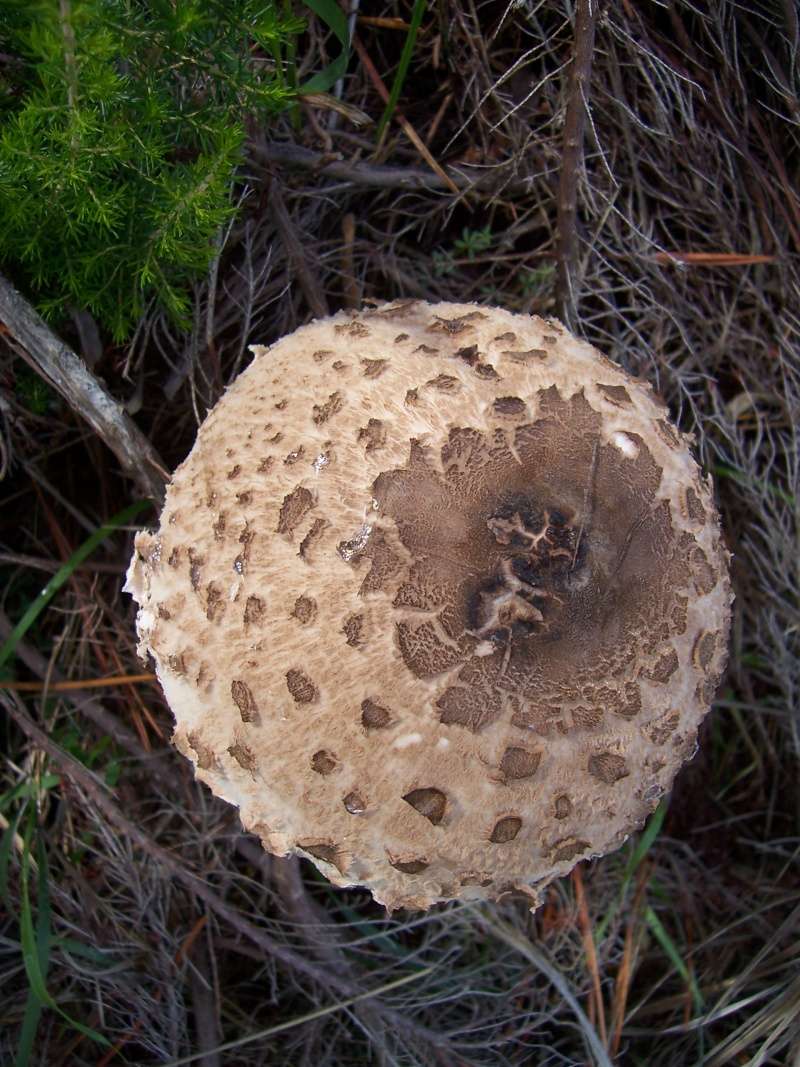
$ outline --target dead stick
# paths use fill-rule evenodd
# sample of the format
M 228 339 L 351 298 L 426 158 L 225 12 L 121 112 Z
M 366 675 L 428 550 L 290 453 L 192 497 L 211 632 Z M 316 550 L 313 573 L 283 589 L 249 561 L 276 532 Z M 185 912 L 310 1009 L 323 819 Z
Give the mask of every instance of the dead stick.
M 101 732 L 111 737 L 114 743 L 135 757 L 144 760 L 158 760 L 169 757 L 169 753 L 149 753 L 145 751 L 135 734 L 97 699 L 84 691 L 69 691 L 64 698 L 95 724 Z M 16 647 L 16 653 L 20 660 L 35 674 L 41 678 L 56 682 L 64 680 L 62 675 L 37 649 L 21 640 Z M 0 608 L 0 641 L 5 640 L 13 629 L 11 622 Z
M 356 309 L 361 307 L 358 284 L 356 280 L 354 250 L 356 226 L 355 214 L 349 212 L 342 217 L 342 238 L 341 261 L 342 285 L 345 307 Z
M 122 407 L 90 372 L 84 362 L 56 336 L 34 309 L 4 276 L 0 275 L 0 320 L 5 324 L 11 336 L 23 350 L 24 357 L 64 398 L 72 409 L 89 423 L 93 429 L 116 456 L 124 471 L 136 484 L 143 494 L 161 504 L 168 475 L 156 450 Z
M 305 958 L 289 946 L 281 944 L 214 893 L 205 878 L 190 871 L 171 853 L 153 841 L 147 833 L 123 814 L 109 793 L 107 787 L 88 769 L 51 739 L 42 728 L 31 719 L 18 697 L 0 693 L 0 702 L 23 733 L 48 756 L 54 765 L 82 791 L 112 824 L 187 889 L 212 912 L 268 956 L 326 988 L 333 988 L 339 996 L 351 997 L 359 993 L 359 985 L 338 970 Z M 408 1030 L 420 1044 L 434 1046 L 439 1039 L 425 1027 L 408 1019 L 400 1012 L 388 1005 L 377 1004 L 376 1008 L 395 1030 Z
M 156 681 L 156 675 L 151 673 L 141 673 L 139 674 L 123 674 L 90 679 L 74 679 L 49 682 L 45 681 L 21 681 L 0 679 L 0 689 L 6 689 L 18 692 L 46 692 L 51 693 L 77 691 L 95 688 L 115 687 Z
M 216 895 L 205 880 L 184 867 L 171 853 L 153 841 L 147 833 L 124 815 L 112 798 L 103 783 L 77 760 L 59 746 L 30 717 L 17 697 L 0 693 L 0 700 L 16 724 L 35 746 L 42 750 L 62 773 L 89 798 L 109 822 L 154 860 L 172 877 L 182 884 L 218 916 L 269 955 L 296 971 L 318 982 L 331 985 L 345 995 L 352 994 L 354 987 L 326 969 L 308 961 L 290 948 L 276 941 Z
M 437 191 L 451 188 L 450 181 L 460 192 L 466 190 L 490 196 L 501 190 L 508 194 L 523 195 L 532 191 L 534 178 L 508 178 L 509 170 L 513 165 L 512 159 L 504 166 L 459 170 L 451 166 L 444 171 L 445 177 L 433 172 L 410 167 L 383 165 L 341 159 L 288 142 L 253 142 L 248 148 L 254 160 L 260 163 L 276 164 L 287 168 L 312 171 L 322 177 L 365 187 L 384 189 L 400 189 Z
M 607 1036 L 605 1014 L 595 942 L 588 908 L 580 863 L 572 872 L 578 910 L 578 914 L 586 958 L 587 968 L 592 982 L 593 1002 L 595 1006 L 600 1037 L 603 1046 L 607 1048 Z
M 458 194 L 458 187 L 433 156 L 414 128 L 397 107 L 395 107 L 393 116 L 416 149 L 431 169 L 446 185 L 452 193 Z M 389 103 L 390 95 L 369 55 L 357 36 L 353 35 L 352 44 L 360 59 L 371 81 L 385 104 Z
M 279 181 L 275 178 L 270 182 L 268 192 L 269 204 L 276 227 L 286 250 L 287 255 L 309 307 L 316 318 L 325 318 L 330 313 L 319 278 L 314 276 L 309 266 L 307 254 L 296 232 L 290 215 L 285 204 Z
M 573 325 L 575 303 L 573 286 L 577 244 L 576 223 L 578 181 L 583 155 L 583 142 L 588 103 L 588 92 L 591 74 L 598 0 L 577 0 L 576 10 L 574 55 L 570 69 L 557 209 L 557 223 L 558 235 L 556 247 L 558 264 L 556 302 L 558 314 L 567 325 Z

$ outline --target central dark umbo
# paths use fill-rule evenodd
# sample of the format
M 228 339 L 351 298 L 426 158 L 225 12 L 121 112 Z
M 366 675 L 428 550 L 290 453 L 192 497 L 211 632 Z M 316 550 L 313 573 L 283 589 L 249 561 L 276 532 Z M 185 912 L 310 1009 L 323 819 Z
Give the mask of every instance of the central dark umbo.
M 554 388 L 539 394 L 538 418 L 532 422 L 525 407 L 520 418 L 487 433 L 471 428 L 452 428 L 445 444 L 435 449 L 422 440 L 411 440 L 407 466 L 382 473 L 372 485 L 377 508 L 372 542 L 362 555 L 373 560 L 361 594 L 390 593 L 398 613 L 396 636 L 404 662 L 415 676 L 428 679 L 452 671 L 437 705 L 442 720 L 477 730 L 506 712 L 526 727 L 553 720 L 553 709 L 583 699 L 591 703 L 600 675 L 623 694 L 616 704 L 623 707 L 630 665 L 648 630 L 657 642 L 669 612 L 675 610 L 681 556 L 666 504 L 654 502 L 662 472 L 639 437 L 628 433 L 628 453 L 601 439 L 599 416 L 580 393 L 565 401 Z M 398 536 L 412 561 L 401 560 L 389 545 Z

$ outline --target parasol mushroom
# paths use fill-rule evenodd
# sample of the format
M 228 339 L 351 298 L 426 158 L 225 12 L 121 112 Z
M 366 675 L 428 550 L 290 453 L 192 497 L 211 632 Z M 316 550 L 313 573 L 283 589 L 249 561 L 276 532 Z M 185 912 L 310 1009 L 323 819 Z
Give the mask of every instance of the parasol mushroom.
M 447 898 L 493 898 L 514 886 L 535 893 L 583 858 L 607 853 L 641 825 L 696 747 L 696 735 L 724 668 L 731 594 L 712 490 L 653 391 L 553 322 L 487 307 L 413 301 L 316 320 L 268 348 L 254 347 L 255 359 L 210 413 L 189 456 L 173 476 L 157 533 L 139 533 L 126 587 L 137 599 L 140 652 L 151 654 L 176 723 L 174 741 L 213 792 L 239 807 L 242 823 L 275 854 L 300 853 L 339 886 L 364 885 L 386 906 L 424 908 Z

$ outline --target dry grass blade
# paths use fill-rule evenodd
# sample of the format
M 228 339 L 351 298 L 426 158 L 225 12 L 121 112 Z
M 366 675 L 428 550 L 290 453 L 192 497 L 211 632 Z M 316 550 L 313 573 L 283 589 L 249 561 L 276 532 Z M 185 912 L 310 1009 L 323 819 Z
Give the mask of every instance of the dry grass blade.
M 568 325 L 573 325 L 575 305 L 574 276 L 577 242 L 576 228 L 577 220 L 578 185 L 583 154 L 583 141 L 587 115 L 597 14 L 596 0 L 577 0 L 575 11 L 575 40 L 573 57 L 569 73 L 568 94 L 564 124 L 563 148 L 558 191 L 558 226 L 557 259 L 558 263 L 557 302 L 558 313 Z
M 776 257 L 771 255 L 751 255 L 736 253 L 693 252 L 679 252 L 659 252 L 655 254 L 654 260 L 659 263 L 667 265 L 674 262 L 688 265 L 705 266 L 744 266 L 771 263 L 775 263 Z
M 616 1057 L 619 1052 L 631 983 L 635 968 L 635 958 L 644 933 L 641 921 L 642 902 L 651 871 L 649 865 L 644 865 L 640 870 L 633 900 L 626 917 L 623 951 L 616 978 L 611 1020 L 611 1039 L 609 1050 L 612 1057 Z
M 200 877 L 185 868 L 122 813 L 98 780 L 80 763 L 57 746 L 30 718 L 20 703 L 0 695 L 10 715 L 23 732 L 50 758 L 55 766 L 90 797 L 95 805 L 114 826 L 153 859 L 159 863 L 179 882 L 201 900 L 212 911 L 268 954 L 274 954 L 301 973 L 324 980 L 326 984 L 334 979 L 297 954 L 273 942 L 266 933 L 260 930 L 215 895 Z
M 594 936 L 588 909 L 581 865 L 574 869 L 572 876 L 578 910 L 578 915 L 586 956 L 586 965 L 591 977 L 593 997 L 592 1001 L 593 1012 L 590 1017 L 592 1021 L 597 1020 L 600 1039 L 604 1047 L 608 1047 L 608 1040 L 604 1004 Z
M 526 941 L 512 928 L 501 920 L 484 915 L 483 920 L 490 930 L 500 939 L 527 958 L 531 964 L 543 973 L 569 1005 L 579 1024 L 582 1035 L 597 1067 L 612 1067 L 605 1045 L 579 1004 L 564 975 L 537 949 L 533 945 Z
M 76 679 L 47 682 L 43 681 L 35 682 L 0 680 L 0 689 L 7 689 L 19 692 L 41 692 L 45 691 L 54 693 L 80 691 L 89 689 L 114 687 L 156 681 L 156 675 L 152 673 L 140 673 L 128 675 L 116 675 L 102 678 L 82 679 Z
M 450 191 L 457 194 L 459 190 L 456 184 L 435 159 L 427 146 L 419 136 L 411 124 L 396 108 L 394 116 L 408 138 L 431 169 Z M 353 45 L 378 92 L 385 104 L 389 105 L 390 95 L 364 46 L 358 39 L 354 37 Z
M 20 353 L 59 390 L 74 410 L 91 425 L 94 430 L 114 453 L 125 471 L 146 495 L 157 501 L 163 500 L 164 486 L 168 476 L 164 463 L 149 440 L 140 431 L 120 405 L 89 372 L 82 360 L 56 337 L 36 312 L 5 278 L 0 277 L 0 319 L 20 346 Z
M 432 973 L 433 968 L 427 968 L 358 994 L 328 1006 L 320 1008 L 291 1020 L 218 1046 L 214 1051 L 217 1053 L 226 1052 L 242 1047 L 248 1044 L 286 1031 L 371 999 L 393 991 L 412 982 L 418 981 Z M 200 1053 L 171 1061 L 164 1067 L 183 1067 L 187 1064 L 196 1062 L 205 1054 Z

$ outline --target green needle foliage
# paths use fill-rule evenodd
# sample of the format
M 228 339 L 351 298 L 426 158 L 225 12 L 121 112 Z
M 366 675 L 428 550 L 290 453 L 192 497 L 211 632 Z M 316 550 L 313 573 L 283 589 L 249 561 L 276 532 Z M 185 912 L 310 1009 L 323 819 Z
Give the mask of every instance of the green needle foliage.
M 286 106 L 297 94 L 281 76 L 283 52 L 305 24 L 267 0 L 0 0 L 1 49 L 13 57 L 0 82 L 0 259 L 35 292 L 41 310 L 54 319 L 75 308 L 88 309 L 117 341 L 129 335 L 145 308 L 156 301 L 178 322 L 185 321 L 189 308 L 187 284 L 210 264 L 215 236 L 232 214 L 231 181 L 241 156 L 247 121 L 258 122 Z

